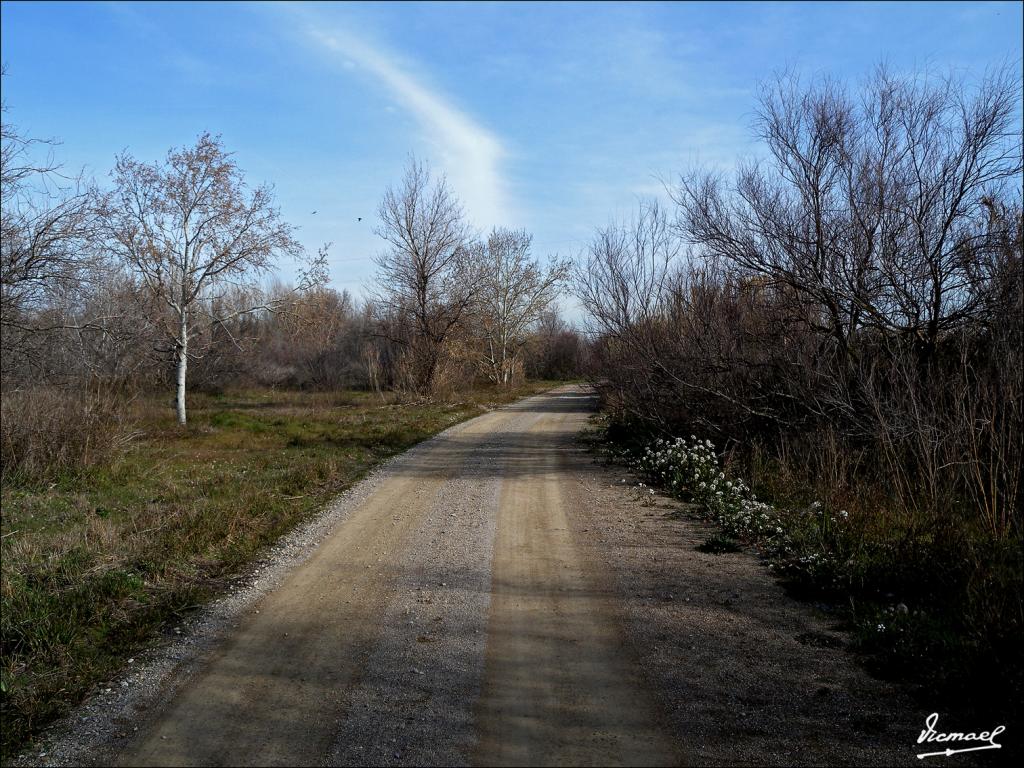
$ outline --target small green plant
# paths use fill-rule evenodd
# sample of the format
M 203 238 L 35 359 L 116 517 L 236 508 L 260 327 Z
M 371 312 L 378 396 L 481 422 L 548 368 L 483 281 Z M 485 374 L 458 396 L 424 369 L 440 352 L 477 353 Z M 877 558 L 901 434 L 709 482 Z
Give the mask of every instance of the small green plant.
M 742 546 L 739 541 L 725 533 L 721 532 L 712 535 L 696 548 L 700 552 L 712 554 L 721 554 L 738 552 L 742 550 Z

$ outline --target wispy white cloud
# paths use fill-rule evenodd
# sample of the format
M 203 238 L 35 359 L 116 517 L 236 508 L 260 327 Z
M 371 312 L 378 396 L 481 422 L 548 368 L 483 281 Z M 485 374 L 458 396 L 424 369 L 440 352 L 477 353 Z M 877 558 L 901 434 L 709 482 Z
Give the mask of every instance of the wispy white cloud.
M 462 201 L 473 224 L 484 229 L 496 225 L 513 223 L 516 215 L 511 208 L 501 167 L 507 152 L 496 135 L 450 102 L 447 97 L 411 74 L 395 54 L 378 45 L 373 45 L 343 29 L 329 27 L 320 18 L 307 22 L 304 33 L 312 40 L 337 57 L 339 64 L 346 69 L 361 68 L 376 78 L 390 90 L 397 104 L 416 118 L 438 155 L 434 160 L 447 175 L 451 185 Z

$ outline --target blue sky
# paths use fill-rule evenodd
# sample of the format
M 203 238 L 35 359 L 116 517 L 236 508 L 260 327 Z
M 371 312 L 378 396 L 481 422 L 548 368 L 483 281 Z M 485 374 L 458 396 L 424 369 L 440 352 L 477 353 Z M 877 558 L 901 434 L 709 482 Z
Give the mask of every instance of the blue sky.
M 104 181 L 117 152 L 126 149 L 140 159 L 157 160 L 172 146 L 188 145 L 203 130 L 221 134 L 251 182 L 272 182 L 282 210 L 310 251 L 330 240 L 332 283 L 357 294 L 373 273 L 372 257 L 382 246 L 373 233 L 378 201 L 411 152 L 445 173 L 481 231 L 499 223 L 533 231 L 537 255 L 577 253 L 596 227 L 629 215 L 640 195 L 660 194 L 660 181 L 697 162 L 729 168 L 737 156 L 757 153 L 748 135 L 757 81 L 784 67 L 810 77 L 826 73 L 856 82 L 882 60 L 899 69 L 961 70 L 975 76 L 1000 63 L 1020 67 L 1024 21 L 1021 3 L 742 4 L 712 3 L 648 4 L 442 4 L 54 3 L 2 2 L 3 95 L 9 119 L 31 135 L 61 139 L 57 158 Z

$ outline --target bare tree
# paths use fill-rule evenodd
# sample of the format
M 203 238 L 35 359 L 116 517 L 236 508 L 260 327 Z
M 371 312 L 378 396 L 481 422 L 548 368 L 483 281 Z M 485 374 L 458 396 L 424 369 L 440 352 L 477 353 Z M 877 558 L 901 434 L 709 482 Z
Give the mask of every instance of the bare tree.
M 593 349 L 596 383 L 619 420 L 673 433 L 693 425 L 742 452 L 755 444 L 816 484 L 826 475 L 837 495 L 863 481 L 883 487 L 896 508 L 922 514 L 922 520 L 953 514 L 964 497 L 978 500 L 978 521 L 999 538 L 1019 530 L 1022 301 L 1020 81 L 1012 72 L 995 72 L 972 84 L 963 78 L 936 79 L 896 76 L 881 68 L 858 93 L 830 80 L 806 84 L 786 76 L 765 86 L 755 127 L 767 151 L 761 161 L 740 166 L 734 180 L 699 172 L 683 176 L 673 194 L 678 207 L 674 230 L 693 256 L 679 269 L 668 268 L 668 251 L 633 246 L 657 240 L 658 226 L 600 231 L 574 284 L 597 336 Z
M 92 246 L 94 231 L 92 191 L 82 178 L 65 176 L 52 156 L 54 141 L 33 139 L 23 135 L 5 119 L 0 127 L 0 298 L 0 320 L 5 374 L 18 364 L 27 363 L 35 368 L 39 362 L 33 352 L 41 349 L 38 336 L 42 333 L 82 328 L 83 318 L 70 318 L 71 310 L 99 264 Z M 41 312 L 47 315 L 41 323 Z
M 479 322 L 476 330 L 481 338 L 481 356 L 486 375 L 495 384 L 510 385 L 522 363 L 521 353 L 529 338 L 532 328 L 556 298 L 559 285 L 569 274 L 571 263 L 567 260 L 552 259 L 545 267 L 530 255 L 532 236 L 524 230 L 495 228 L 485 242 L 473 250 L 479 282 L 479 290 L 475 304 L 476 316 Z
M 586 361 L 587 348 L 579 331 L 563 319 L 553 308 L 542 313 L 534 327 L 525 358 L 525 369 L 528 377 L 539 379 L 562 380 L 577 378 L 583 374 Z
M 444 177 L 432 181 L 430 171 L 413 158 L 409 163 L 400 187 L 388 189 L 379 208 L 380 225 L 375 231 L 390 247 L 378 257 L 377 301 L 379 313 L 389 319 L 382 332 L 405 349 L 411 369 L 413 389 L 422 394 L 430 391 L 447 343 L 470 305 L 477 286 L 463 277 L 469 235 L 461 206 L 450 190 Z
M 247 188 L 240 170 L 218 138 L 203 133 L 193 147 L 171 150 L 162 164 L 145 164 L 124 153 L 118 158 L 113 173 L 115 190 L 104 199 L 99 209 L 109 245 L 154 297 L 166 306 L 164 332 L 172 344 L 176 362 L 176 411 L 180 425 L 187 421 L 185 395 L 191 340 L 195 325 L 215 325 L 225 330 L 230 319 L 275 307 L 264 296 L 257 281 L 283 256 L 298 257 L 304 252 L 275 208 L 269 187 Z M 321 278 L 323 251 L 305 280 Z
M 638 213 L 630 223 L 613 224 L 597 232 L 585 259 L 573 276 L 573 288 L 593 324 L 592 331 L 619 337 L 634 324 L 641 322 L 657 313 L 670 272 L 670 266 L 681 254 L 681 244 L 673 233 L 666 213 L 656 200 L 642 201 Z
M 607 400 L 615 399 L 617 408 L 628 403 L 633 417 L 660 419 L 658 404 L 659 375 L 667 368 L 662 352 L 663 339 L 657 325 L 665 307 L 673 267 L 682 254 L 681 242 L 673 233 L 667 213 L 655 200 L 642 202 L 638 213 L 630 222 L 611 225 L 597 232 L 586 255 L 572 275 L 572 287 L 588 317 L 588 330 L 598 342 L 594 350 L 599 359 L 616 361 L 608 375 L 600 371 Z
M 865 327 L 916 338 L 923 365 L 933 358 L 940 336 L 974 315 L 979 308 L 978 275 L 964 255 L 977 251 L 976 206 L 1022 172 L 1020 133 L 1014 126 L 1020 98 L 1020 81 L 1007 70 L 986 78 L 973 91 L 961 80 L 932 81 L 897 76 L 879 68 L 857 102 L 839 85 L 828 81 L 806 87 L 789 75 L 769 83 L 763 90 L 756 129 L 770 151 L 768 162 L 742 167 L 731 190 L 717 176 L 698 173 L 682 177 L 674 196 L 680 207 L 679 232 L 706 255 L 721 258 L 743 270 L 795 289 L 794 297 L 817 310 L 808 319 L 832 339 L 832 351 L 846 371 L 854 364 L 850 341 Z

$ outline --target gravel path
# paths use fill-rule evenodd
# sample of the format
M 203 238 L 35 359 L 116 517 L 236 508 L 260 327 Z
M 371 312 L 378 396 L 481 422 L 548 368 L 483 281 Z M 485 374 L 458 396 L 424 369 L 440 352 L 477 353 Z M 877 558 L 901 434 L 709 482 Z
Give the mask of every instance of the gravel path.
M 491 568 L 496 517 L 501 487 L 500 473 L 494 471 L 509 421 L 498 424 L 464 462 L 459 476 L 447 481 L 438 494 L 432 509 L 411 539 L 422 544 L 406 551 L 396 594 L 381 616 L 383 630 L 375 651 L 366 659 L 366 670 L 352 695 L 327 763 L 335 765 L 401 765 L 410 762 L 435 765 L 463 765 L 474 740 L 472 711 L 467 704 L 479 697 L 490 602 Z
M 787 598 L 751 554 L 705 555 L 694 550 L 707 534 L 702 524 L 679 516 L 673 502 L 642 506 L 615 471 L 600 466 L 574 441 L 593 409 L 593 399 L 580 388 L 568 387 L 495 411 L 452 428 L 389 462 L 338 499 L 317 518 L 281 541 L 235 592 L 212 604 L 75 712 L 19 764 L 229 765 L 690 764 L 888 764 L 913 762 L 914 741 L 925 716 L 896 690 L 863 674 L 823 616 Z

